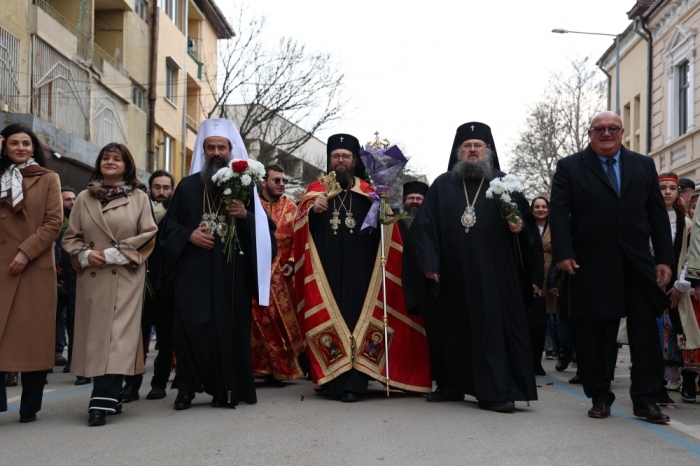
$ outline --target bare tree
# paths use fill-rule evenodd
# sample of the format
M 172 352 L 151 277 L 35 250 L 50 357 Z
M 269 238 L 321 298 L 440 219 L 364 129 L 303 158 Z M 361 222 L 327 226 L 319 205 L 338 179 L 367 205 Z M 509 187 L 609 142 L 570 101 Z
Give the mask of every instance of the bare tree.
M 235 37 L 221 43 L 219 57 L 218 84 L 213 76 L 204 76 L 215 99 L 215 105 L 204 110 L 207 117 L 229 118 L 236 122 L 241 135 L 246 142 L 259 141 L 257 157 L 263 163 L 279 163 L 284 167 L 286 158 L 304 156 L 303 148 L 313 135 L 342 116 L 342 110 L 346 103 L 342 96 L 344 88 L 344 77 L 338 65 L 328 53 L 310 51 L 302 44 L 291 38 L 281 38 L 275 46 L 269 46 L 262 37 L 267 24 L 265 16 L 250 16 L 242 6 L 231 21 L 237 33 Z M 313 166 L 319 167 L 318 155 L 313 154 L 308 161 Z M 321 164 L 325 168 L 325 158 Z
M 598 74 L 598 70 L 593 66 L 588 57 L 570 60 L 570 67 L 566 72 L 553 74 L 542 99 L 531 107 L 525 121 L 524 130 L 520 132 L 511 153 L 510 172 L 519 176 L 522 179 L 527 197 L 533 197 L 540 194 L 549 195 L 551 188 L 551 180 L 558 160 L 566 155 L 583 150 L 587 142 L 587 129 L 594 115 L 605 108 L 605 82 Z

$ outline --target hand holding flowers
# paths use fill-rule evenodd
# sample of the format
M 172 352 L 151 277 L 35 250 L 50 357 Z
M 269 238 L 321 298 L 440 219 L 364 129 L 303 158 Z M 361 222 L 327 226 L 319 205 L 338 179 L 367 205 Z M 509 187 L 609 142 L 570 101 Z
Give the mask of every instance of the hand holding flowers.
M 523 188 L 518 177 L 510 174 L 500 178 L 496 178 L 490 182 L 489 188 L 486 192 L 486 197 L 490 199 L 496 195 L 500 200 L 499 204 L 501 208 L 501 215 L 507 220 L 510 231 L 517 234 L 522 230 L 523 225 L 522 218 L 522 214 L 519 210 L 517 205 L 512 199 L 513 193 L 521 193 Z
M 243 220 L 247 218 L 246 206 L 251 186 L 263 179 L 265 175 L 264 165 L 256 160 L 234 159 L 227 166 L 220 169 L 211 178 L 218 186 L 223 188 L 223 199 L 227 205 L 227 211 L 231 217 L 224 244 L 224 252 L 227 256 L 228 262 L 232 262 L 234 249 L 239 249 L 239 254 L 243 254 L 236 235 L 236 222 L 239 218 Z

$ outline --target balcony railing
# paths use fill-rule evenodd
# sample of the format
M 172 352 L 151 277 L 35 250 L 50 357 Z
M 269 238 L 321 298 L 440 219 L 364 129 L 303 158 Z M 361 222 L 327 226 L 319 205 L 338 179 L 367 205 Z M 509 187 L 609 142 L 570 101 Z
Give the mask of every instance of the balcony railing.
M 197 133 L 198 129 L 198 124 L 195 119 L 191 117 L 188 115 L 185 116 L 187 126 L 195 133 Z
M 78 48 L 77 52 L 79 57 L 84 60 L 89 60 L 88 52 L 90 39 L 89 35 L 84 33 L 74 24 L 62 15 L 44 0 L 33 0 L 33 4 L 43 11 L 49 16 L 64 27 L 68 31 L 78 39 Z
M 79 39 L 88 39 L 88 36 L 81 31 L 72 23 L 57 11 L 44 0 L 33 0 L 33 4 L 41 9 L 51 17 L 58 22 L 68 30 Z
M 103 63 L 106 62 L 108 63 L 120 72 L 124 77 L 129 78 L 129 74 L 127 70 L 115 59 L 111 56 L 105 51 L 97 45 L 93 43 L 93 56 L 92 58 L 93 64 L 98 70 L 103 71 Z
M 682 160 L 686 158 L 686 144 L 683 144 L 683 145 L 676 147 L 671 150 L 671 163 L 675 163 Z

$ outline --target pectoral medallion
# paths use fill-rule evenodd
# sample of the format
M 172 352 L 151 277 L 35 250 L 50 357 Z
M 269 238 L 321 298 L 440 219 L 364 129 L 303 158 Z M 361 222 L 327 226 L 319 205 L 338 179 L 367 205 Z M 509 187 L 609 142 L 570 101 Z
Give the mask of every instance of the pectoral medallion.
M 349 227 L 351 235 L 354 231 L 355 226 L 356 228 L 356 221 L 353 217 L 353 216 L 352 212 L 347 212 L 347 214 L 344 222 L 347 228 Z
M 465 209 L 464 213 L 461 217 L 461 223 L 465 228 L 465 233 L 469 232 L 470 228 L 474 226 L 476 222 L 476 217 L 475 210 L 473 206 L 468 205 Z

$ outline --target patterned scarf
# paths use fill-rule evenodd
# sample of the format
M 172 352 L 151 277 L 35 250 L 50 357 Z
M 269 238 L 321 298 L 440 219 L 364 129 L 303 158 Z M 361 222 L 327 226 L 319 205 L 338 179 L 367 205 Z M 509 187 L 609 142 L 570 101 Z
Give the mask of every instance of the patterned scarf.
M 102 179 L 98 179 L 90 182 L 87 188 L 91 196 L 99 200 L 103 206 L 115 199 L 129 195 L 133 186 L 127 185 L 125 181 L 119 182 L 112 185 L 105 185 Z
M 12 211 L 16 214 L 22 210 L 24 206 L 23 179 L 22 169 L 32 165 L 38 165 L 31 157 L 27 162 L 20 164 L 11 164 L 2 174 L 0 178 L 0 203 L 6 203 L 10 205 Z

